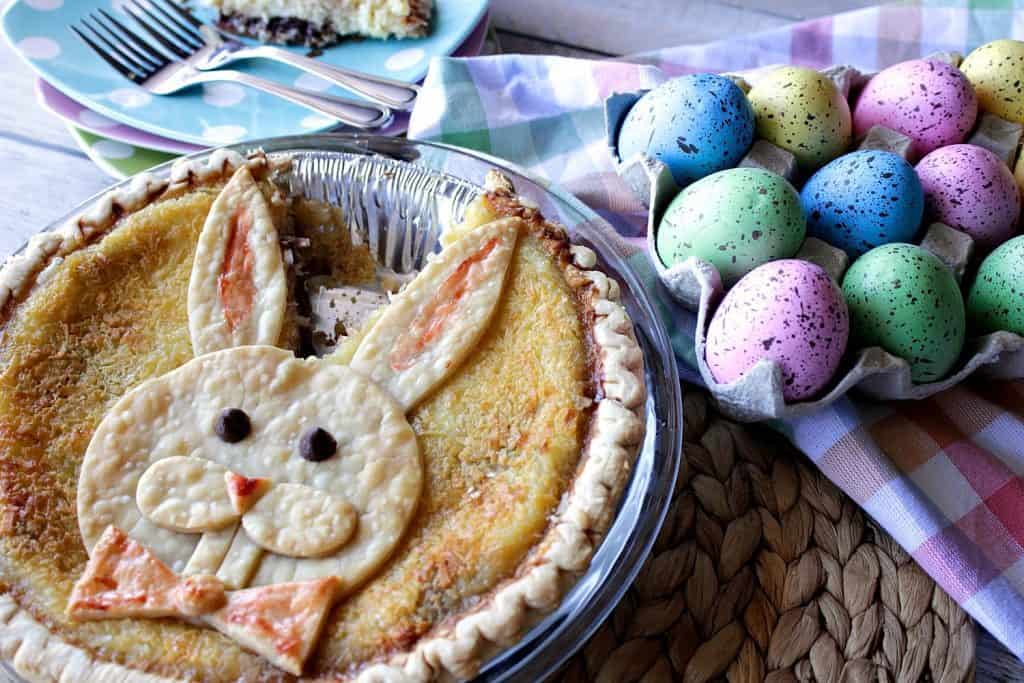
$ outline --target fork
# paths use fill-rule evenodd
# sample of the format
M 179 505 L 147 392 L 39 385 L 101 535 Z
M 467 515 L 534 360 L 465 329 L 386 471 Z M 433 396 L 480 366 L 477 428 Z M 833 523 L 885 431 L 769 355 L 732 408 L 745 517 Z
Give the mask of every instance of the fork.
M 418 86 L 399 81 L 339 68 L 275 47 L 264 45 L 250 46 L 201 21 L 174 0 L 147 0 L 146 4 L 133 0 L 125 8 L 141 26 L 169 50 L 182 59 L 193 58 L 192 63 L 198 70 L 213 70 L 240 59 L 263 58 L 281 62 L 328 80 L 386 107 L 406 111 L 411 109 L 419 93 Z M 163 44 L 164 40 L 173 37 L 176 44 Z M 141 19 L 139 14 L 145 16 L 146 20 Z
M 123 76 L 149 92 L 158 95 L 168 95 L 197 84 L 219 81 L 234 82 L 268 92 L 360 129 L 379 128 L 392 119 L 392 110 L 375 104 L 313 93 L 233 70 L 200 71 L 193 63 L 193 57 L 173 59 L 129 29 L 102 9 L 88 16 L 93 23 L 83 18 L 80 29 L 72 24 L 69 28 L 93 51 Z M 156 41 L 173 54 L 179 55 L 169 48 L 170 42 L 164 38 Z

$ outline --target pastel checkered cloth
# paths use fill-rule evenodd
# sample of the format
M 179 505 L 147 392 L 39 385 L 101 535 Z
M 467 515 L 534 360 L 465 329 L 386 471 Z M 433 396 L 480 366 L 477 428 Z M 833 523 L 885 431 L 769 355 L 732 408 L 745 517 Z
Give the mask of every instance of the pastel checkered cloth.
M 729 71 L 785 62 L 819 68 L 835 64 L 852 64 L 868 71 L 938 51 L 964 51 L 998 37 L 1024 38 L 1024 11 L 1015 12 L 1012 4 L 999 1 L 890 6 L 862 10 L 709 45 L 681 47 L 638 56 L 632 63 L 533 56 L 509 56 L 436 60 L 432 65 L 410 127 L 410 137 L 434 140 L 479 150 L 514 162 L 576 194 L 616 228 L 621 249 L 660 300 L 684 378 L 693 380 L 693 316 L 673 305 L 657 281 L 643 251 L 646 212 L 614 172 L 613 161 L 605 145 L 602 102 L 608 94 L 652 87 L 670 76 L 695 71 Z M 921 402 L 872 403 L 849 397 L 817 414 L 778 426 L 839 486 L 885 527 L 962 606 L 1018 656 L 1024 658 L 1024 383 L 970 383 Z

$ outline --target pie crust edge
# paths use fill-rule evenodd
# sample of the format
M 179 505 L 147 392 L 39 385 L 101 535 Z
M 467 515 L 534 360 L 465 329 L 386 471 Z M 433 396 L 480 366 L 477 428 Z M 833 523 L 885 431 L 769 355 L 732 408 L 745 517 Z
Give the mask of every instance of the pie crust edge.
M 562 268 L 579 276 L 572 287 L 589 318 L 597 396 L 577 475 L 551 519 L 547 532 L 524 559 L 516 576 L 490 590 L 477 606 L 434 628 L 410 650 L 393 654 L 360 670 L 354 679 L 359 683 L 391 681 L 427 681 L 439 678 L 469 678 L 476 674 L 484 659 L 515 643 L 527 628 L 556 607 L 576 577 L 584 571 L 611 522 L 644 435 L 643 408 L 646 398 L 643 357 L 616 282 L 597 269 L 596 253 L 586 247 L 570 245 L 561 229 L 548 223 L 553 239 L 567 245 L 569 263 Z M 122 215 L 139 210 L 147 204 L 226 177 L 243 164 L 261 172 L 288 164 L 270 160 L 259 150 L 245 157 L 231 150 L 217 149 L 204 161 L 182 159 L 173 166 L 167 180 L 144 174 L 136 177 L 128 186 L 106 193 L 89 212 L 71 218 L 61 228 L 32 236 L 23 252 L 9 258 L 0 270 L 0 328 L 4 325 L 14 305 L 66 255 L 87 245 L 111 229 Z M 126 683 L 180 683 L 180 679 L 172 679 L 102 660 L 54 635 L 7 592 L 0 594 L 0 658 L 10 663 L 18 674 L 31 681 L 116 681 Z M 539 213 L 516 200 L 510 183 L 498 173 L 488 175 L 487 190 L 504 204 L 499 213 L 526 211 L 539 220 Z

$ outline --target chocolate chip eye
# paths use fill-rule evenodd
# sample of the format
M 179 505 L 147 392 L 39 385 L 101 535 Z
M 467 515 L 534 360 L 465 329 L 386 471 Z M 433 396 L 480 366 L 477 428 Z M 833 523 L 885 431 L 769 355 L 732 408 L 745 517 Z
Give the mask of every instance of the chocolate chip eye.
M 222 411 L 215 420 L 214 430 L 218 437 L 228 443 L 237 443 L 246 438 L 251 433 L 251 423 L 249 417 L 243 410 L 236 408 L 230 408 Z
M 301 457 L 309 461 L 318 462 L 325 460 L 335 454 L 337 449 L 337 445 L 336 441 L 329 432 L 321 428 L 317 427 L 307 431 L 300 440 L 299 449 Z

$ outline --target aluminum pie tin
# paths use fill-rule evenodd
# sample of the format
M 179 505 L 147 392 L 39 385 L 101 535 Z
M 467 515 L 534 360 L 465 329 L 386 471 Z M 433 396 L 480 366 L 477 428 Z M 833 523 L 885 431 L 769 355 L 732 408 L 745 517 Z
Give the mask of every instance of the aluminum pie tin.
M 675 359 L 667 335 L 642 284 L 605 236 L 611 226 L 571 194 L 546 185 L 526 172 L 494 158 L 443 145 L 367 135 L 323 134 L 259 140 L 230 148 L 242 153 L 261 148 L 269 157 L 288 156 L 293 162 L 288 180 L 293 192 L 341 207 L 354 238 L 368 244 L 381 265 L 403 274 L 419 268 L 430 254 L 438 251 L 441 229 L 447 220 L 460 220 L 468 204 L 482 192 L 485 175 L 494 169 L 509 177 L 519 195 L 535 203 L 548 219 L 562 223 L 573 242 L 595 250 L 601 269 L 621 285 L 621 300 L 633 321 L 635 333 L 645 355 L 646 403 L 643 410 L 647 430 L 614 520 L 588 567 L 566 594 L 557 608 L 534 624 L 518 643 L 501 651 L 483 665 L 476 681 L 541 680 L 553 672 L 578 650 L 609 615 L 633 581 L 653 545 L 669 506 L 681 457 L 683 425 L 681 391 Z M 46 229 L 55 229 L 94 206 L 108 191 L 129 185 L 130 178 L 89 199 Z M 150 170 L 151 175 L 167 177 L 171 163 Z M 0 677 L 20 681 L 6 662 Z M 187 158 L 202 161 L 213 152 L 206 151 Z

